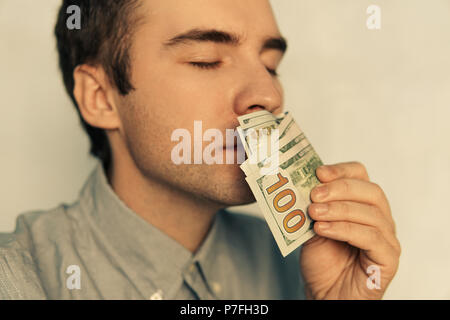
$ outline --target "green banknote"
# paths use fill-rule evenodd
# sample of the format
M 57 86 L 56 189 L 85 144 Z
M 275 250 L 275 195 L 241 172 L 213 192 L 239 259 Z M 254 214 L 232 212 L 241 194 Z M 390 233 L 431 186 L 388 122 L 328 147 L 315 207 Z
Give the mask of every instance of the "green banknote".
M 251 163 L 251 154 L 248 154 L 249 158 L 240 166 L 246 175 L 246 179 L 277 243 L 283 256 L 286 256 L 315 235 L 313 228 L 313 220 L 309 217 L 307 210 L 310 203 L 310 193 L 313 188 L 320 183 L 315 174 L 316 169 L 323 164 L 320 158 L 290 114 L 284 114 L 280 121 L 276 121 L 277 117 L 272 115 L 268 112 L 262 111 L 256 116 L 261 120 L 264 116 L 264 121 L 269 122 L 268 118 L 273 117 L 272 128 L 272 133 L 277 133 L 277 148 L 265 148 L 273 151 L 265 158 Z M 253 152 L 260 147 L 260 140 L 248 151 Z M 250 115 L 246 115 L 247 124 L 251 122 Z M 272 164 L 271 170 L 267 170 L 267 163 Z M 265 139 L 264 141 L 273 141 L 273 139 Z M 278 164 L 275 168 L 272 163 Z M 247 142 L 253 140 L 247 138 Z M 253 123 L 257 123 L 256 119 Z

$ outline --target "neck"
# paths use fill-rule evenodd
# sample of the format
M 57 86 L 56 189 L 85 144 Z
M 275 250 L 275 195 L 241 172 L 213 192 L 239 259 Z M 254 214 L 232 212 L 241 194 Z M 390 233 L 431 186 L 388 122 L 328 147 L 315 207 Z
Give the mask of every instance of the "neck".
M 117 195 L 128 207 L 145 220 L 163 232 L 193 253 L 199 248 L 208 233 L 213 221 L 215 214 L 220 207 L 216 204 L 195 197 L 191 194 L 174 188 L 162 182 L 144 176 L 131 159 L 124 159 L 124 157 L 115 157 L 107 173 L 106 172 L 110 184 Z

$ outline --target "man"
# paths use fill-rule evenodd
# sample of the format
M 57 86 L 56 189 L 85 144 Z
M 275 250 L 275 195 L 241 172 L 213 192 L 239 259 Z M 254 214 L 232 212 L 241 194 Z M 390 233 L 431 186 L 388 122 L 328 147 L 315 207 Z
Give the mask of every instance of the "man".
M 365 167 L 356 162 L 320 167 L 316 173 L 323 184 L 312 191 L 309 213 L 316 222 L 314 228 L 317 235 L 285 259 L 280 254 L 265 222 L 258 218 L 225 212 L 224 208 L 254 202 L 253 197 L 237 164 L 176 164 L 171 160 L 172 133 L 181 127 L 193 132 L 194 121 L 202 121 L 203 130 L 216 128 L 223 132 L 236 128 L 238 116 L 261 110 L 280 113 L 283 106 L 283 92 L 276 71 L 286 48 L 267 0 L 115 0 L 65 1 L 59 13 L 56 31 L 61 68 L 66 87 L 76 106 L 92 144 L 91 152 L 101 161 L 86 183 L 77 202 L 46 212 L 27 213 L 18 217 L 16 232 L 0 236 L 0 299 L 286 299 L 380 299 L 397 271 L 400 249 L 388 203 L 381 188 L 370 182 Z M 67 7 L 74 4 L 81 8 L 82 27 L 79 31 L 66 28 Z M 370 268 L 377 268 L 380 280 L 378 289 L 367 284 Z M 236 152 L 235 145 L 223 147 L 224 154 Z

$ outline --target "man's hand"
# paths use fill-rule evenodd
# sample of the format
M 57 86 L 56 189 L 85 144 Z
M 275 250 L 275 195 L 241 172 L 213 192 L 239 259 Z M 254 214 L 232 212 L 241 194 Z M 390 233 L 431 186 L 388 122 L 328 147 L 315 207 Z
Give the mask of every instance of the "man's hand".
M 401 249 L 395 234 L 395 225 L 391 215 L 390 207 L 382 189 L 370 181 L 365 167 L 359 163 L 353 162 L 319 167 L 316 173 L 322 184 L 313 189 L 311 193 L 312 203 L 309 208 L 309 215 L 316 221 L 314 228 L 317 235 L 304 244 L 301 253 L 300 263 L 303 276 L 306 282 L 307 297 L 314 299 L 381 299 L 387 287 L 394 276 L 398 268 Z M 370 289 L 366 282 L 371 273 L 367 271 L 370 265 L 376 265 L 380 271 L 380 289 Z

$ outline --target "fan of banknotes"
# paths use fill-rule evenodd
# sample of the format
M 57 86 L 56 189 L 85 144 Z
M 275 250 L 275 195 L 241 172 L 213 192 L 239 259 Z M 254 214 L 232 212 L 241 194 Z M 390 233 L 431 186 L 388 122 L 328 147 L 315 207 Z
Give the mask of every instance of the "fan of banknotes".
M 283 256 L 285 257 L 316 234 L 313 229 L 313 221 L 307 213 L 307 209 L 310 204 L 310 193 L 313 188 L 320 183 L 315 174 L 316 168 L 322 165 L 321 160 L 289 112 L 277 115 L 264 110 L 248 114 L 238 118 L 240 125 L 237 129 L 248 158 L 242 163 L 241 168 L 263 214 Z

